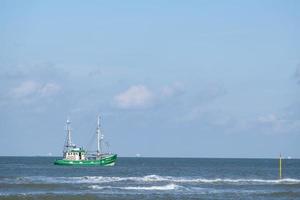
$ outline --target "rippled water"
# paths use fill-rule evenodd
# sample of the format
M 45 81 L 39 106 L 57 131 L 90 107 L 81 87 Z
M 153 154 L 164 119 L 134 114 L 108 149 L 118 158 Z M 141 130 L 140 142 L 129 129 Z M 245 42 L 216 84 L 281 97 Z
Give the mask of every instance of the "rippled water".
M 0 157 L 0 199 L 300 199 L 300 160 L 284 160 L 283 171 L 284 179 L 278 180 L 278 160 L 272 159 L 214 159 L 180 158 L 119 158 L 116 166 L 112 167 L 77 167 L 57 166 L 52 164 L 55 158 L 47 157 Z

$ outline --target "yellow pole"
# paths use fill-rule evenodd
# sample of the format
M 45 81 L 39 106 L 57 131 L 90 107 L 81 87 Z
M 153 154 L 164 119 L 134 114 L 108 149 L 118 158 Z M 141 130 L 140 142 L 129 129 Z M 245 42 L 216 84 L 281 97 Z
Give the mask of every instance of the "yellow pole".
M 280 153 L 279 164 L 279 179 L 282 179 L 282 158 Z

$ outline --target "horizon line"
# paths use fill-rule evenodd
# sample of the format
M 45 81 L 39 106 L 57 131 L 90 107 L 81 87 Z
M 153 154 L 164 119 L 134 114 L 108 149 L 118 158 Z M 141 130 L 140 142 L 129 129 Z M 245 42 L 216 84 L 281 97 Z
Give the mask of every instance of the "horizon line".
M 279 157 L 204 157 L 186 156 L 118 156 L 118 158 L 161 158 L 172 159 L 176 158 L 183 159 L 279 159 Z M 60 157 L 62 156 L 50 155 L 0 155 L 0 157 L 50 157 L 55 158 Z M 286 160 L 293 159 L 300 159 L 300 158 L 296 157 L 292 157 L 286 156 L 288 157 L 280 157 L 283 159 L 288 159 Z

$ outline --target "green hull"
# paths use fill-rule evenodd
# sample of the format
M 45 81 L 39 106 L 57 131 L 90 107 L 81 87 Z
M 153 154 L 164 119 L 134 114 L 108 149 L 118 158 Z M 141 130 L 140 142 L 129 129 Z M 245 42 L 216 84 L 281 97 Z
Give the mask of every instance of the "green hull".
M 106 156 L 103 158 L 95 160 L 73 160 L 59 159 L 54 162 L 55 165 L 59 165 L 76 166 L 114 166 L 117 159 L 117 154 L 111 154 L 113 155 Z

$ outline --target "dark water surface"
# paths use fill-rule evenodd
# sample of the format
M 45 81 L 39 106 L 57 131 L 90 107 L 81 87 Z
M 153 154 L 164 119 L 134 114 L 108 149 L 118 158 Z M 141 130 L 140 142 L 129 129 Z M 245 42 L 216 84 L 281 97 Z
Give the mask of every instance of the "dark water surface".
M 57 158 L 49 157 L 0 157 L 0 199 L 112 199 L 116 200 L 123 199 L 231 199 L 300 199 L 300 160 L 289 159 L 283 161 L 283 179 L 278 181 L 278 160 L 272 159 L 219 159 L 197 158 L 119 158 L 116 166 L 112 167 L 77 167 L 55 166 L 52 162 Z

